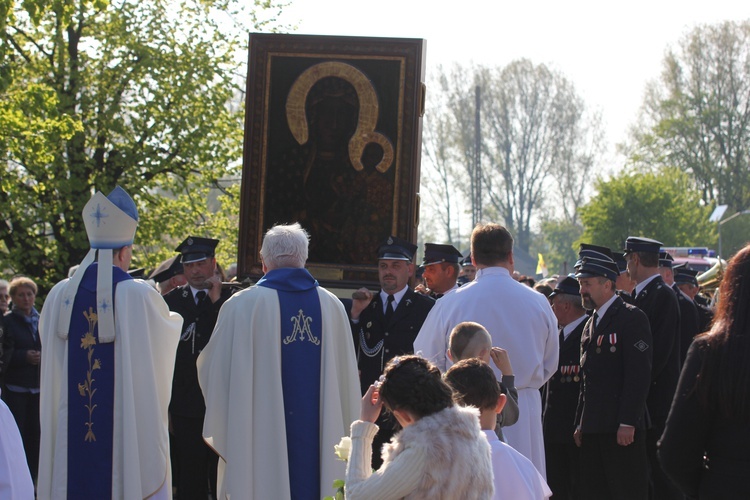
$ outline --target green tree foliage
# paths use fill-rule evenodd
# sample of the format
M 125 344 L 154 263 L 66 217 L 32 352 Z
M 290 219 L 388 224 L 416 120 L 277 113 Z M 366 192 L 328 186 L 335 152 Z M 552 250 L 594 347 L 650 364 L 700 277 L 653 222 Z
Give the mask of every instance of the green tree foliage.
M 674 167 L 657 172 L 635 173 L 626 172 L 609 180 L 598 179 L 594 185 L 598 193 L 588 204 L 581 208 L 581 219 L 585 229 L 579 241 L 610 247 L 614 249 L 622 249 L 627 236 L 642 236 L 657 239 L 667 246 L 713 246 L 717 243 L 716 226 L 708 220 L 712 210 L 711 206 L 701 206 L 700 193 L 693 188 L 690 177 Z
M 540 233 L 534 238 L 536 245 L 532 245 L 532 255 L 539 253 L 543 254 L 549 273 L 562 275 L 573 272 L 573 266 L 577 259 L 577 247 L 575 243 L 580 239 L 584 228 L 579 224 L 561 219 L 548 219 L 541 222 Z
M 643 121 L 634 131 L 634 142 L 628 151 L 634 162 L 655 167 L 672 164 L 689 174 L 705 200 L 730 205 L 735 211 L 750 208 L 750 94 L 750 21 L 728 22 L 722 24 L 701 26 L 692 30 L 665 56 L 661 78 L 650 86 L 646 94 Z
M 52 267 L 56 257 L 53 246 L 47 244 L 47 238 L 40 238 L 37 245 L 28 245 L 28 240 L 17 235 L 33 235 L 45 231 L 45 225 L 41 219 L 42 215 L 26 204 L 26 200 L 34 198 L 40 200 L 42 207 L 53 206 L 47 204 L 53 195 L 45 184 L 37 182 L 48 175 L 45 166 L 55 161 L 53 146 L 64 142 L 83 130 L 80 121 L 59 111 L 59 101 L 55 93 L 46 86 L 33 83 L 22 89 L 12 88 L 0 93 L 0 212 L 2 216 L 0 223 L 0 269 L 4 270 L 8 268 L 25 271 L 29 276 L 38 276 L 43 266 Z M 11 151 L 21 152 L 19 156 L 7 154 Z
M 136 199 L 142 214 L 137 240 L 147 250 L 139 264 L 152 267 L 188 233 L 214 236 L 221 224 L 212 222 L 208 214 L 208 187 L 218 187 L 221 178 L 237 174 L 242 142 L 242 113 L 236 103 L 241 92 L 240 53 L 247 36 L 231 19 L 249 19 L 256 31 L 274 22 L 273 15 L 280 7 L 272 1 L 260 0 L 243 4 L 235 0 L 30 0 L 19 3 L 2 0 L 0 32 L 0 121 L 3 132 L 0 141 L 0 210 L 4 220 L 0 232 L 7 253 L 0 254 L 2 267 L 38 278 L 43 286 L 63 277 L 69 265 L 78 263 L 88 248 L 80 212 L 94 190 L 107 192 L 119 183 Z M 239 205 L 231 191 L 222 197 L 222 206 Z M 7 116 L 16 117 L 11 123 L 2 119 Z
M 720 227 L 721 239 L 721 257 L 727 260 L 737 252 L 750 243 L 750 215 L 743 214 L 730 220 L 727 220 L 733 214 L 725 214 L 723 219 L 728 221 Z
M 217 262 L 225 269 L 236 261 L 239 224 L 240 184 L 234 180 L 221 181 L 214 187 L 198 184 L 188 185 L 180 192 L 160 193 L 152 197 L 148 211 L 148 220 L 157 222 L 140 224 L 137 235 L 139 255 L 138 266 L 151 267 L 175 254 L 174 250 L 189 234 L 220 239 L 216 252 Z M 184 214 L 196 214 L 187 228 L 185 224 Z M 174 232 L 166 234 L 162 231 L 164 227 L 175 228 Z

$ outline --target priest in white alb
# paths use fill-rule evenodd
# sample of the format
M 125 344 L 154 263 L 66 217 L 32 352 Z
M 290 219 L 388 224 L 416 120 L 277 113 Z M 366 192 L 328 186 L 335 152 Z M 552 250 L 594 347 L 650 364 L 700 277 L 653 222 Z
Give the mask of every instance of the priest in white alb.
M 455 326 L 464 321 L 472 321 L 482 324 L 492 336 L 493 345 L 507 350 L 513 367 L 518 394 L 519 418 L 514 425 L 502 428 L 506 441 L 531 461 L 545 478 L 545 458 L 542 432 L 541 399 L 539 390 L 557 370 L 559 344 L 556 318 L 546 297 L 513 279 L 513 239 L 507 229 L 498 224 L 485 224 L 476 226 L 471 237 L 471 257 L 478 271 L 475 280 L 459 288 L 455 292 L 440 299 L 429 313 L 414 343 L 414 351 L 433 361 L 444 372 L 451 364 L 446 355 L 450 333 Z M 502 376 L 501 371 L 492 366 L 499 381 Z
M 359 378 L 348 319 L 342 304 L 335 296 L 320 286 L 304 267 L 307 258 L 309 237 L 299 224 L 273 226 L 265 235 L 260 252 L 265 275 L 256 285 L 233 295 L 222 307 L 212 337 L 198 359 L 198 374 L 206 405 L 203 436 L 220 457 L 218 479 L 219 499 L 317 500 L 333 493 L 332 481 L 344 478 L 345 464 L 334 456 L 334 446 L 348 433 L 351 422 L 358 418 L 360 402 Z
M 50 292 L 42 310 L 39 327 L 44 354 L 41 365 L 41 433 L 38 499 L 172 499 L 167 410 L 170 397 L 174 360 L 183 318 L 169 310 L 159 293 L 144 281 L 131 278 L 128 274 L 138 217 L 136 204 L 123 189 L 118 187 L 108 195 L 97 192 L 84 208 L 83 217 L 91 249 L 73 276 L 57 284 Z

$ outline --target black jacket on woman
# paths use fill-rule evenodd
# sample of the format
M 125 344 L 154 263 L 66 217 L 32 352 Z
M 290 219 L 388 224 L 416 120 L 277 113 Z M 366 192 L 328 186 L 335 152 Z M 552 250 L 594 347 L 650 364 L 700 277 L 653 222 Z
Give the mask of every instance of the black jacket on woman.
M 663 469 L 672 480 L 689 498 L 710 499 L 750 499 L 750 482 L 746 479 L 750 469 L 750 422 L 731 421 L 719 415 L 716 408 L 706 408 L 701 405 L 694 389 L 709 339 L 698 337 L 688 351 L 664 433 L 659 443 L 659 457 Z
M 4 324 L 5 348 L 11 351 L 8 365 L 5 369 L 5 384 L 15 386 L 35 389 L 40 387 L 40 366 L 28 363 L 26 356 L 29 350 L 41 351 L 41 341 L 38 333 L 26 319 L 21 312 L 13 310 L 3 317 Z

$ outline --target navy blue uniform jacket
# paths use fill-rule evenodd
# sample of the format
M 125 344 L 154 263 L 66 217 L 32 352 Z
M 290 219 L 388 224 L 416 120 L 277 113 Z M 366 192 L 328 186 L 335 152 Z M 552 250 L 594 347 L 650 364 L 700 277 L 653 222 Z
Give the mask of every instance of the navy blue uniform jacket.
M 589 319 L 583 331 L 581 345 L 581 365 L 584 377 L 575 420 L 583 433 L 616 433 L 621 423 L 643 430 L 647 427 L 646 402 L 651 376 L 652 350 L 652 338 L 647 317 L 642 311 L 617 297 L 599 321 L 599 325 L 594 329 L 593 317 Z

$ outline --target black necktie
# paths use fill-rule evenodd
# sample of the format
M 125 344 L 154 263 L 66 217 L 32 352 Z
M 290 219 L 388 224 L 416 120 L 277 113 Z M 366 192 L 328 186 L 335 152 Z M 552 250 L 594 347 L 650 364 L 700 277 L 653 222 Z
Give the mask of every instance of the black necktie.
M 559 344 L 561 344 L 563 343 L 565 339 L 564 334 L 564 327 L 560 327 L 559 330 Z
M 393 295 L 388 295 L 385 316 L 386 323 L 389 323 L 393 315 L 394 311 L 393 304 L 394 300 L 395 300 Z
M 599 317 L 597 312 L 594 312 L 593 318 L 594 330 L 597 326 Z
M 206 292 L 202 290 L 196 293 L 196 305 L 198 305 L 202 303 L 206 296 Z

